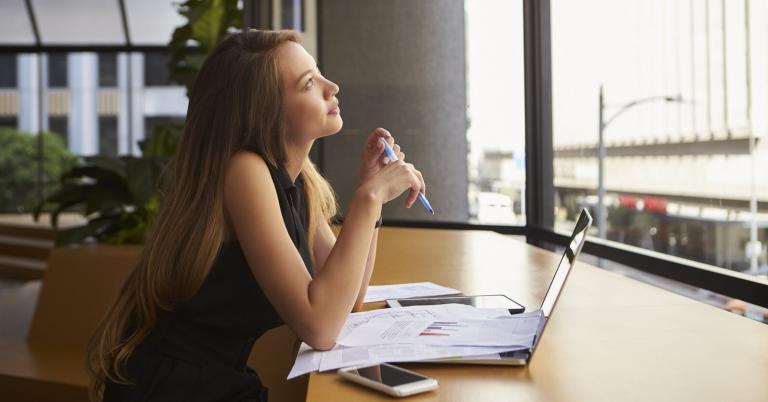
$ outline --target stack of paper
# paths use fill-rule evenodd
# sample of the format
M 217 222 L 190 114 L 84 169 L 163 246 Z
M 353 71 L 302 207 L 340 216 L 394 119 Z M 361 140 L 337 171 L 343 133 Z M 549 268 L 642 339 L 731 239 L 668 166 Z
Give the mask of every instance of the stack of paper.
M 537 312 L 511 316 L 507 309 L 478 309 L 464 304 L 447 304 L 385 309 L 351 314 L 344 326 L 333 349 L 325 352 L 315 351 L 303 342 L 288 379 L 313 371 L 323 371 L 352 366 L 385 362 L 405 362 L 469 356 L 499 357 L 499 353 L 528 348 L 532 346 L 541 315 Z

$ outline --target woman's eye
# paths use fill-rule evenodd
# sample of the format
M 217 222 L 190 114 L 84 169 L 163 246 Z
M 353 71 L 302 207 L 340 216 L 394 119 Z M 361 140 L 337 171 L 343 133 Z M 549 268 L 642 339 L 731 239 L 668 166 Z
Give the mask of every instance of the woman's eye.
M 313 78 L 311 78 L 306 82 L 308 83 L 304 86 L 307 88 L 310 88 L 313 84 L 314 83 Z

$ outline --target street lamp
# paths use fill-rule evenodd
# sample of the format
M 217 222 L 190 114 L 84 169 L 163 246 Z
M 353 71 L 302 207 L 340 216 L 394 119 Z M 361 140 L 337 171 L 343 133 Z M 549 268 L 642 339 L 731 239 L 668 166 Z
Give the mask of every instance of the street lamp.
M 599 91 L 599 124 L 598 147 L 598 204 L 596 213 L 599 238 L 606 239 L 606 220 L 607 212 L 604 205 L 605 192 L 604 179 L 604 160 L 606 156 L 606 151 L 604 143 L 604 129 L 620 115 L 632 107 L 645 103 L 657 101 L 672 102 L 683 102 L 681 95 L 671 96 L 656 96 L 639 99 L 628 103 L 622 106 L 608 119 L 604 121 L 604 111 L 605 107 L 603 93 L 603 88 L 601 84 Z

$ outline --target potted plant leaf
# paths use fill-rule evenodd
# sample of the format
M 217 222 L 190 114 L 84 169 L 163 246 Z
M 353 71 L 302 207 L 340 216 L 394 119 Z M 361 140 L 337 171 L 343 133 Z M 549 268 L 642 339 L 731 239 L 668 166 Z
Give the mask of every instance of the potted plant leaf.
M 59 214 L 63 211 L 76 208 L 88 219 L 88 223 L 82 226 L 58 230 L 56 244 L 60 246 L 79 243 L 142 244 L 148 229 L 159 207 L 159 190 L 162 186 L 163 171 L 176 146 L 182 128 L 178 125 L 164 125 L 156 127 L 151 137 L 138 143 L 143 155 L 139 157 L 133 156 L 109 157 L 97 156 L 83 158 L 82 162 L 61 176 L 60 188 L 36 207 L 34 213 L 36 221 L 42 211 L 50 211 L 52 225 L 57 228 Z

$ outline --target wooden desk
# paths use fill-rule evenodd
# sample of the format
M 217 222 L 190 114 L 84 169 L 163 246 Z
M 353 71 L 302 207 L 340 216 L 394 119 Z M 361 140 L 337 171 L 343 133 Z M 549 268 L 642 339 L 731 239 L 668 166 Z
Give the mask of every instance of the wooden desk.
M 437 379 L 441 384 L 437 391 L 411 397 L 409 401 L 633 401 L 768 401 L 768 326 L 640 282 L 581 263 L 577 263 L 566 286 L 530 367 L 406 364 L 402 365 Z M 385 228 L 380 232 L 378 257 L 372 284 L 430 281 L 462 290 L 467 294 L 506 293 L 533 310 L 539 306 L 560 256 L 492 232 Z M 341 380 L 334 372 L 310 374 L 306 401 L 392 401 L 389 397 Z M 383 302 L 370 307 L 382 307 Z

